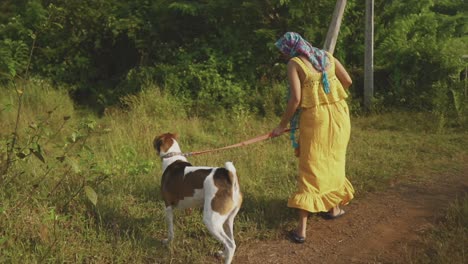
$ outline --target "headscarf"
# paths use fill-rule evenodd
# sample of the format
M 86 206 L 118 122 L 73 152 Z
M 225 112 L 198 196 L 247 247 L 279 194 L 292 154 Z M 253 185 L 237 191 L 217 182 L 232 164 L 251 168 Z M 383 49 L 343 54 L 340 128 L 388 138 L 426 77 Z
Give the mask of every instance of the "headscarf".
M 275 46 L 283 53 L 292 57 L 302 55 L 308 58 L 311 63 L 316 70 L 322 73 L 322 81 L 324 89 L 324 92 L 328 94 L 330 92 L 328 79 L 328 75 L 325 69 L 327 68 L 330 63 L 325 51 L 314 47 L 299 34 L 294 32 L 286 32 L 281 38 L 276 41 Z

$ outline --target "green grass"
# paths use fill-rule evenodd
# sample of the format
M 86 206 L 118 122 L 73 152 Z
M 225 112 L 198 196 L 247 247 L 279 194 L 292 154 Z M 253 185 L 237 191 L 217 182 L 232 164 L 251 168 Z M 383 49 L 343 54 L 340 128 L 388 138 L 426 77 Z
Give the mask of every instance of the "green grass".
M 152 148 L 152 140 L 158 134 L 171 131 L 179 133 L 182 150 L 187 152 L 215 148 L 233 144 L 270 131 L 278 122 L 278 117 L 262 118 L 244 111 L 237 111 L 233 114 L 211 113 L 210 119 L 194 116 L 185 112 L 183 103 L 155 88 L 147 89 L 140 94 L 122 99 L 124 109 L 111 109 L 102 117 L 74 108 L 66 93 L 52 89 L 46 83 L 34 82 L 26 89 L 19 133 L 19 143 L 26 155 L 40 144 L 45 163 L 32 154 L 15 162 L 1 185 L 0 200 L 0 262 L 12 263 L 63 262 L 124 263 L 199 263 L 220 249 L 220 245 L 209 235 L 203 225 L 199 210 L 183 218 L 184 212 L 176 212 L 176 238 L 172 253 L 159 242 L 166 234 L 163 205 L 159 192 L 161 169 L 160 161 Z M 357 199 L 364 197 L 367 192 L 380 191 L 397 182 L 425 180 L 432 173 L 461 170 L 468 142 L 467 131 L 440 130 L 430 113 L 389 113 L 373 116 L 352 118 L 352 134 L 348 152 L 347 173 L 357 192 Z M 235 224 L 236 240 L 240 242 L 277 237 L 287 227 L 292 225 L 295 219 L 294 211 L 286 207 L 287 198 L 295 188 L 297 162 L 286 135 L 256 144 L 217 153 L 190 157 L 192 164 L 222 166 L 226 160 L 233 161 L 238 171 L 245 200 Z M 11 89 L 1 88 L 0 115 L 2 123 L 0 130 L 0 156 L 6 152 L 6 144 L 14 128 L 16 97 Z M 83 190 L 83 186 L 90 186 L 97 194 L 97 204 L 93 206 Z
M 437 223 L 428 233 L 424 235 L 419 247 L 415 250 L 409 253 L 407 258 L 409 263 L 435 263 L 439 264 L 452 263 L 466 263 L 468 260 L 468 252 L 466 246 L 468 242 L 468 194 L 465 193 L 450 205 L 443 216 L 438 219 Z

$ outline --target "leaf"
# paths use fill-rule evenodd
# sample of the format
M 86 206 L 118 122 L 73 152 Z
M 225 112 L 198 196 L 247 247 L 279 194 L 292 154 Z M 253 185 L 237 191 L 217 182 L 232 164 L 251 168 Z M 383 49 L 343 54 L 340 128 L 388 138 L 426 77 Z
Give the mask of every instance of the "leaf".
M 29 124 L 29 127 L 36 130 L 38 127 L 36 123 L 32 122 Z
M 80 166 L 79 165 L 75 159 L 69 158 L 67 160 L 69 165 L 72 167 L 73 172 L 78 174 L 79 173 L 81 172 Z
M 63 25 L 60 24 L 56 22 L 53 22 L 51 23 L 60 29 L 63 29 Z
M 73 132 L 69 139 L 72 143 L 76 142 L 77 137 L 77 133 L 75 132 Z
M 46 219 L 49 220 L 53 220 L 53 221 L 58 219 L 58 216 L 55 211 L 55 208 L 50 208 L 49 215 Z
M 95 126 L 96 126 L 96 122 L 94 120 L 90 120 L 92 121 L 89 121 L 86 125 L 88 129 L 93 130 L 94 130 Z
M 197 4 L 189 3 L 173 2 L 175 3 L 170 4 L 169 7 L 170 9 L 180 11 L 182 14 L 196 16 L 199 10 L 199 9 Z
M 94 206 L 96 206 L 98 197 L 97 198 L 97 194 L 92 187 L 86 185 L 85 187 L 84 185 L 84 190 L 87 197 Z
M 38 151 L 35 150 L 30 148 L 31 153 L 35 154 L 33 155 L 36 156 L 41 162 L 45 163 L 45 160 L 42 154 L 41 153 L 40 147 L 39 146 Z
M 5 104 L 3 109 L 0 111 L 10 112 L 13 106 L 12 104 Z

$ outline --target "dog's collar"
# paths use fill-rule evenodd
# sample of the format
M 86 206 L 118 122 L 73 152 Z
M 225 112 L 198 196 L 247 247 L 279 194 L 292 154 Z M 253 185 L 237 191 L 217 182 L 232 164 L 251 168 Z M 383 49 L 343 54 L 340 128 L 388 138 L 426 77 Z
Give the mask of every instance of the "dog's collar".
M 168 152 L 170 153 L 165 153 L 167 154 L 161 156 L 160 155 L 161 159 L 165 159 L 170 158 L 174 156 L 178 156 L 179 155 L 184 156 L 182 152 Z

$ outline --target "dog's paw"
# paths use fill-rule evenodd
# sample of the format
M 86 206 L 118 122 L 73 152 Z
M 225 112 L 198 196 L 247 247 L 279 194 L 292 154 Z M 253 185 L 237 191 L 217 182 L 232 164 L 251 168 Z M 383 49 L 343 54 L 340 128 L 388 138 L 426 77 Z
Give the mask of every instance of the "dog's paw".
M 216 259 L 217 258 L 224 259 L 225 257 L 225 253 L 224 252 L 220 250 L 221 251 L 217 251 L 215 254 Z

